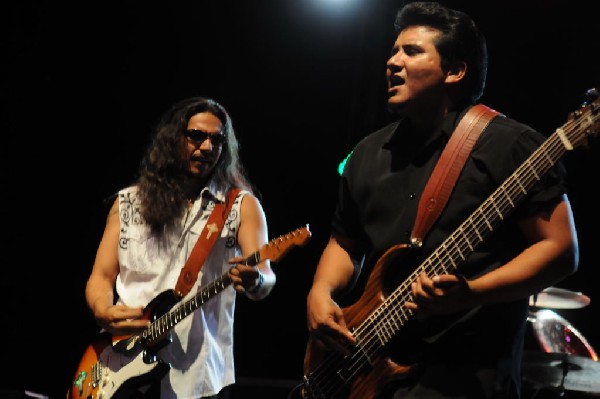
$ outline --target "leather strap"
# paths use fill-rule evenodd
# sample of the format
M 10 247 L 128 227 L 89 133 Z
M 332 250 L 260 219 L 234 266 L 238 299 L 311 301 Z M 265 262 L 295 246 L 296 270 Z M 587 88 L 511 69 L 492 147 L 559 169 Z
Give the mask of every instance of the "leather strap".
M 229 213 L 234 201 L 241 189 L 234 188 L 229 191 L 225 204 L 221 203 L 217 203 L 214 208 L 187 261 L 182 269 L 175 287 L 175 294 L 182 298 L 190 291 L 197 279 L 199 272 L 212 248 L 222 229 L 226 218 Z
M 444 208 L 467 158 L 474 144 L 483 130 L 487 127 L 490 121 L 501 113 L 481 104 L 476 104 L 462 118 L 448 142 L 430 177 L 419 202 L 416 220 L 411 237 L 411 244 L 420 247 L 425 236 Z

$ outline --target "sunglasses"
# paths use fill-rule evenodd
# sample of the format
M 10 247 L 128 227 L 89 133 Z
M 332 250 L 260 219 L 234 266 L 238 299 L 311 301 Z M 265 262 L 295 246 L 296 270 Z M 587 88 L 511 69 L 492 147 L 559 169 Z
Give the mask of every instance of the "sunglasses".
M 191 142 L 195 144 L 199 144 L 203 143 L 206 139 L 210 139 L 212 144 L 216 146 L 224 144 L 226 140 L 226 136 L 221 133 L 208 133 L 204 131 L 196 129 L 190 129 L 185 131 L 185 137 Z

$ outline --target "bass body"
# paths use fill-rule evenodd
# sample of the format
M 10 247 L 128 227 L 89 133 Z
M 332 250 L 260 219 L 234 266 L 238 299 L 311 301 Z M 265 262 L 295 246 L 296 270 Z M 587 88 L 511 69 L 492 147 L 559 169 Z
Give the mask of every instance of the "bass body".
M 354 304 L 342 309 L 345 321 L 349 329 L 355 336 L 357 343 L 346 356 L 326 349 L 319 341 L 309 337 L 304 360 L 305 375 L 300 394 L 304 399 L 372 399 L 382 392 L 390 382 L 409 378 L 416 370 L 416 365 L 409 362 L 401 364 L 392 360 L 385 347 L 399 330 L 398 320 L 409 320 L 409 311 L 401 307 L 406 297 L 395 291 L 392 296 L 387 296 L 384 284 L 386 270 L 398 261 L 409 260 L 412 249 L 409 245 L 400 244 L 389 249 L 378 260 L 371 272 L 361 296 Z M 403 288 L 409 290 L 410 284 Z

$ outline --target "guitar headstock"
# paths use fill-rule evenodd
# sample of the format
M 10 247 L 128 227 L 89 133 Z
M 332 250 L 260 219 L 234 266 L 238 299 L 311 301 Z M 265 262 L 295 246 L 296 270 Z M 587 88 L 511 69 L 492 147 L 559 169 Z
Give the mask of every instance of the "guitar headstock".
M 589 138 L 599 135 L 600 129 L 600 89 L 593 88 L 586 91 L 586 100 L 581 108 L 569 114 L 568 121 L 562 128 L 573 146 L 577 146 L 581 145 L 585 147 L 589 146 Z
M 304 246 L 312 235 L 309 229 L 308 223 L 307 225 L 273 239 L 260 250 L 261 255 L 261 259 L 269 259 L 274 262 L 277 262 L 295 246 Z

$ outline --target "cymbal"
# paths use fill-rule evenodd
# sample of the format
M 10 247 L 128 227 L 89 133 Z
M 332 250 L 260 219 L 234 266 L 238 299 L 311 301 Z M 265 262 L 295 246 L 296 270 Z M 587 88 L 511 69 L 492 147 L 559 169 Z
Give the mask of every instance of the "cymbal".
M 600 363 L 590 358 L 572 355 L 567 353 L 556 353 L 534 352 L 524 352 L 522 367 L 522 375 L 524 383 L 528 383 L 537 388 L 554 389 L 580 391 L 591 393 L 600 393 Z
M 577 292 L 555 287 L 548 287 L 536 295 L 530 296 L 528 305 L 543 308 L 566 309 L 576 309 L 584 307 L 590 304 L 591 300 L 588 296 L 581 293 L 582 292 Z

